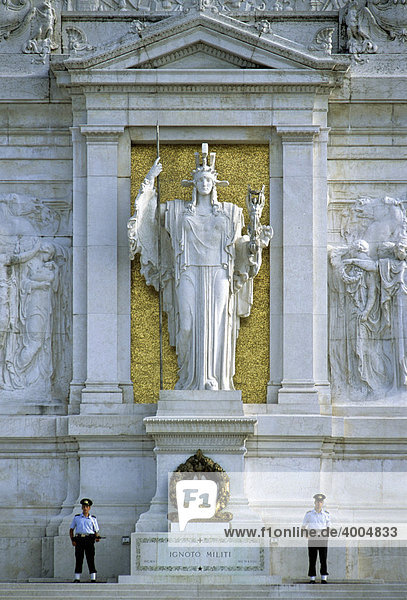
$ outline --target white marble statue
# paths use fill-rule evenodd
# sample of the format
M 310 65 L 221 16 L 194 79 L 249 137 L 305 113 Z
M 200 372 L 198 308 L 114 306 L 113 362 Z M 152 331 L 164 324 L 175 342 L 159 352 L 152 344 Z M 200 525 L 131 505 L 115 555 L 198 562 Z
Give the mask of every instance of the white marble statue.
M 205 390 L 233 390 L 233 379 L 235 364 L 235 348 L 240 319 L 250 314 L 253 291 L 253 279 L 258 272 L 261 264 L 262 249 L 268 244 L 273 232 L 269 226 L 261 226 L 259 221 L 264 202 L 264 191 L 253 193 L 249 190 L 247 205 L 251 214 L 249 230 L 250 235 L 242 235 L 243 221 L 242 209 L 234 204 L 217 200 L 217 187 L 229 185 L 227 181 L 218 181 L 215 166 L 215 153 L 211 153 L 208 161 L 208 146 L 202 144 L 202 165 L 196 152 L 196 167 L 191 181 L 182 181 L 183 186 L 192 187 L 192 198 L 188 203 L 178 199 L 161 204 L 160 219 L 162 258 L 158 259 L 155 179 L 163 169 L 158 158 L 145 178 L 135 201 L 135 212 L 128 224 L 131 259 L 138 252 L 141 257 L 141 271 L 147 283 L 158 289 L 160 273 L 163 287 L 163 306 L 168 315 L 170 343 L 176 347 L 180 375 L 175 389 Z

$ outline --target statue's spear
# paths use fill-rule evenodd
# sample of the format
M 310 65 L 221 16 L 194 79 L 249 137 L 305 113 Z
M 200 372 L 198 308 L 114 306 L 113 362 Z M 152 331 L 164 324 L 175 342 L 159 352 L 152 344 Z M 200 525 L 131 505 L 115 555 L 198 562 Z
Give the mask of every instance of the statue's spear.
M 163 390 L 163 355 L 162 332 L 162 271 L 161 240 L 161 221 L 160 198 L 160 177 L 158 174 L 156 179 L 157 191 L 157 208 L 156 208 L 158 228 L 158 237 L 157 241 L 158 257 L 159 283 L 159 340 L 160 364 L 160 390 Z M 159 128 L 159 124 L 157 120 L 156 129 L 157 160 L 160 156 Z

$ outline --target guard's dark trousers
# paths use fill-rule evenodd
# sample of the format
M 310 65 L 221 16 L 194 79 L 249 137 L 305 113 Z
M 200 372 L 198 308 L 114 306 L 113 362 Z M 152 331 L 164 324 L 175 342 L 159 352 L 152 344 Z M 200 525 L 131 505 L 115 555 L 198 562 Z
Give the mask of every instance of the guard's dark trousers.
M 327 545 L 323 546 L 315 546 L 309 545 L 308 548 L 309 565 L 308 576 L 311 577 L 316 577 L 316 564 L 318 552 L 319 552 L 320 564 L 320 575 L 328 575 L 327 566 L 327 553 L 328 549 Z
M 76 562 L 75 569 L 75 573 L 82 573 L 82 568 L 84 556 L 85 554 L 89 570 L 89 573 L 96 573 L 95 562 L 95 536 L 90 536 L 84 537 L 76 537 L 75 540 L 76 544 L 75 549 L 75 556 Z

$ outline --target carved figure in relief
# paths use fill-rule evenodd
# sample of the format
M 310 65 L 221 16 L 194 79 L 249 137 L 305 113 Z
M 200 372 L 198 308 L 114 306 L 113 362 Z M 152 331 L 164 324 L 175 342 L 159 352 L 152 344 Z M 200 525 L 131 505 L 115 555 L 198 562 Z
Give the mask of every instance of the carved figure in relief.
M 379 269 L 381 281 L 381 300 L 386 323 L 390 330 L 393 342 L 392 347 L 392 361 L 394 368 L 393 385 L 395 389 L 407 386 L 407 274 L 406 270 L 407 264 L 407 238 L 396 243 L 386 242 L 379 249 Z
M 38 54 L 43 58 L 53 50 L 58 48 L 58 44 L 55 42 L 54 35 L 56 20 L 56 13 L 52 5 L 51 0 L 43 0 L 43 2 L 32 10 L 32 14 L 31 37 L 23 49 L 23 53 L 29 53 Z
M 7 344 L 6 344 L 8 335 L 13 328 L 16 322 L 15 308 L 16 308 L 15 300 L 16 296 L 16 279 L 11 266 L 11 255 L 2 249 L 0 251 L 0 386 L 4 385 L 6 380 L 5 366 L 6 362 Z
M 365 2 L 361 7 L 357 0 L 351 0 L 346 6 L 344 14 L 344 21 L 346 25 L 347 41 L 347 46 L 349 51 L 359 63 L 362 61 L 360 54 L 377 52 L 377 46 L 372 39 L 372 29 L 375 24 L 375 20 L 371 12 Z
M 331 268 L 329 280 L 329 305 L 330 327 L 329 358 L 333 388 L 338 396 L 348 386 L 347 394 L 359 399 L 371 396 L 396 395 L 407 391 L 407 283 L 405 279 L 407 251 L 406 216 L 402 201 L 386 197 L 381 199 L 360 198 L 343 216 L 342 236 L 348 241 L 347 245 L 331 248 L 329 254 Z
M 48 235 L 57 232 L 60 220 L 58 214 L 37 199 L 10 194 L 0 196 L 0 391 L 17 392 L 30 394 L 34 389 L 50 397 L 53 386 L 62 389 L 67 379 L 67 344 L 70 338 L 70 318 L 71 308 L 69 271 L 70 263 L 70 249 Z
M 14 361 L 16 377 L 23 388 L 34 383 L 39 379 L 50 382 L 53 369 L 51 345 L 53 301 L 54 294 L 58 289 L 58 266 L 54 259 L 55 255 L 55 250 L 51 244 L 47 243 L 41 245 L 39 250 L 28 264 L 25 275 L 20 284 L 20 317 L 23 333 L 20 338 Z
M 192 180 L 181 182 L 185 186 L 193 188 L 191 201 L 172 200 L 161 205 L 159 229 L 156 218 L 154 180 L 163 168 L 157 160 L 145 178 L 135 201 L 135 212 L 128 224 L 131 259 L 137 251 L 141 256 L 141 271 L 148 285 L 153 285 L 157 290 L 160 273 L 163 284 L 163 306 L 168 315 L 170 343 L 176 347 L 180 375 L 175 389 L 233 390 L 235 347 L 239 329 L 240 318 L 250 315 L 253 290 L 253 279 L 260 269 L 262 250 L 268 244 L 273 232 L 270 227 L 260 225 L 259 220 L 264 202 L 263 192 L 249 192 L 248 201 L 252 211 L 251 236 L 242 234 L 243 222 L 242 209 L 231 203 L 218 201 L 217 187 L 227 186 L 228 182 L 218 180 L 215 168 L 215 153 L 211 153 L 208 162 L 208 144 L 202 144 L 202 165 L 199 154 L 195 152 L 196 164 Z M 160 228 L 162 239 L 162 265 L 158 263 L 157 238 Z

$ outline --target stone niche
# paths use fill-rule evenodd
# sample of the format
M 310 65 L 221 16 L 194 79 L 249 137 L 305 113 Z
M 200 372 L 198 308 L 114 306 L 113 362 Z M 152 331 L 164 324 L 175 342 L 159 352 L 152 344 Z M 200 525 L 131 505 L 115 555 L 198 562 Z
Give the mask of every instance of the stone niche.
M 245 402 L 256 403 L 265 403 L 267 399 L 267 386 L 269 379 L 269 333 L 263 324 L 269 320 L 270 269 L 268 248 L 263 251 L 261 268 L 255 279 L 253 303 L 250 316 L 246 319 L 241 319 L 236 351 L 236 373 L 234 377 L 235 388 L 241 390 Z M 157 401 L 160 381 L 159 366 L 158 296 L 140 274 L 139 256 L 132 262 L 131 323 L 132 347 L 131 379 L 137 383 L 134 389 L 135 403 Z M 230 186 L 218 190 L 219 201 L 232 202 L 243 208 L 245 218 L 247 222 L 246 196 L 248 183 L 254 189 L 259 189 L 265 184 L 266 203 L 263 212 L 262 223 L 267 224 L 269 216 L 269 144 L 226 145 L 210 144 L 210 152 L 216 152 L 216 166 L 220 178 L 230 180 Z M 160 154 L 164 169 L 160 177 L 160 195 L 162 203 L 177 197 L 187 202 L 190 198 L 191 190 L 181 187 L 181 180 L 189 177 L 195 163 L 194 153 L 200 145 L 175 145 L 161 144 Z M 138 144 L 132 146 L 132 175 L 131 198 L 135 198 L 141 182 L 155 160 L 156 146 Z M 173 389 L 177 379 L 177 364 L 175 351 L 169 344 L 167 328 L 165 325 L 163 359 L 164 389 Z

